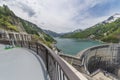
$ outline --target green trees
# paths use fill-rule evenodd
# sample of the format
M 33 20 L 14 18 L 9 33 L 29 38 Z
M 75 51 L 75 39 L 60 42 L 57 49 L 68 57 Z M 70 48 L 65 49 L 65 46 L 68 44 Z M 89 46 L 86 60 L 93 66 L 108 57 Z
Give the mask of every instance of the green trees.
M 2 6 L 4 7 L 0 7 L 0 28 L 7 30 L 18 32 L 19 31 L 16 25 L 12 23 L 15 23 L 11 20 L 13 20 L 14 13 L 5 5 Z

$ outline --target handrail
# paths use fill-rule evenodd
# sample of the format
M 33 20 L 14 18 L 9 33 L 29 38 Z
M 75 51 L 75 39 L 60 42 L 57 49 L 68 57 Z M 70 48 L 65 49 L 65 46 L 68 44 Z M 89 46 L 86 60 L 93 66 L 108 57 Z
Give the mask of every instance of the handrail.
M 19 46 L 28 48 L 34 51 L 42 58 L 44 62 L 48 72 L 51 80 L 82 80 L 70 69 L 72 68 L 68 67 L 68 65 L 58 56 L 60 55 L 55 54 L 52 50 L 45 45 L 40 43 L 32 42 L 19 41 L 15 43 L 17 44 L 15 45 L 19 45 Z M 0 42 L 4 43 L 3 42 L 5 43 L 9 43 L 10 45 L 9 41 L 0 41 Z
M 39 52 L 40 48 L 38 47 L 44 47 L 42 48 L 46 50 L 43 51 L 46 51 L 46 55 L 47 53 L 46 58 L 46 67 L 51 78 L 51 80 L 66 80 L 64 79 L 71 80 L 81 80 L 78 78 L 79 77 L 75 75 L 75 74 L 67 65 L 62 59 L 49 48 L 43 44 L 37 43 L 36 44 L 36 45 L 38 49 L 35 50 L 39 50 L 35 52 L 38 52 L 39 55 Z M 60 72 L 57 72 L 60 74 L 58 75 L 55 74 L 57 73 L 53 70 L 53 72 L 51 71 L 52 69 L 50 68 L 54 68 L 53 67 L 60 70 Z M 55 65 L 51 65 L 51 66 L 49 65 L 53 63 Z M 57 76 L 56 78 L 55 75 Z

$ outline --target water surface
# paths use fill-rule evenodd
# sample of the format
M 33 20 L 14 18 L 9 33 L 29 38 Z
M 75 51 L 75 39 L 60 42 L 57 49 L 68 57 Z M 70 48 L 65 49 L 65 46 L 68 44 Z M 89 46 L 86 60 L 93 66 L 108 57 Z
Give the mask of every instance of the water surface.
M 55 38 L 56 41 L 57 39 L 57 44 L 56 45 L 58 48 L 59 49 L 65 54 L 75 55 L 82 50 L 87 49 L 85 48 L 92 47 L 93 46 L 102 44 L 102 43 L 98 41 L 88 40 L 75 39 L 61 38 Z

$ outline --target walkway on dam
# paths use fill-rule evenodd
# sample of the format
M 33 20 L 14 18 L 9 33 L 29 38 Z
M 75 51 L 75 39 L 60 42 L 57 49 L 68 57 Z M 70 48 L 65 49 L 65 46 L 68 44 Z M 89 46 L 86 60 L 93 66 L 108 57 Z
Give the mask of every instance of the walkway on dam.
M 39 56 L 35 55 L 37 54 L 35 53 L 30 50 L 23 48 L 17 48 L 5 49 L 5 45 L 0 45 L 0 80 L 49 80 L 49 76 L 47 75 L 47 71 L 44 66 L 44 64 L 42 60 Z

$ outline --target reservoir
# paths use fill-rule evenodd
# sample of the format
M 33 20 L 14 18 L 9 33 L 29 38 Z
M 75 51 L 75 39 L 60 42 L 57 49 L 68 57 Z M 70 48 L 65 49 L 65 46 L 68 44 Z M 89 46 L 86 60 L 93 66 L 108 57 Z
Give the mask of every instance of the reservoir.
M 56 44 L 57 48 L 61 50 L 61 52 L 65 53 L 63 54 L 75 55 L 79 52 L 87 48 L 98 45 L 103 44 L 101 42 L 92 40 L 88 40 L 76 39 L 62 38 L 53 38 L 58 42 Z

